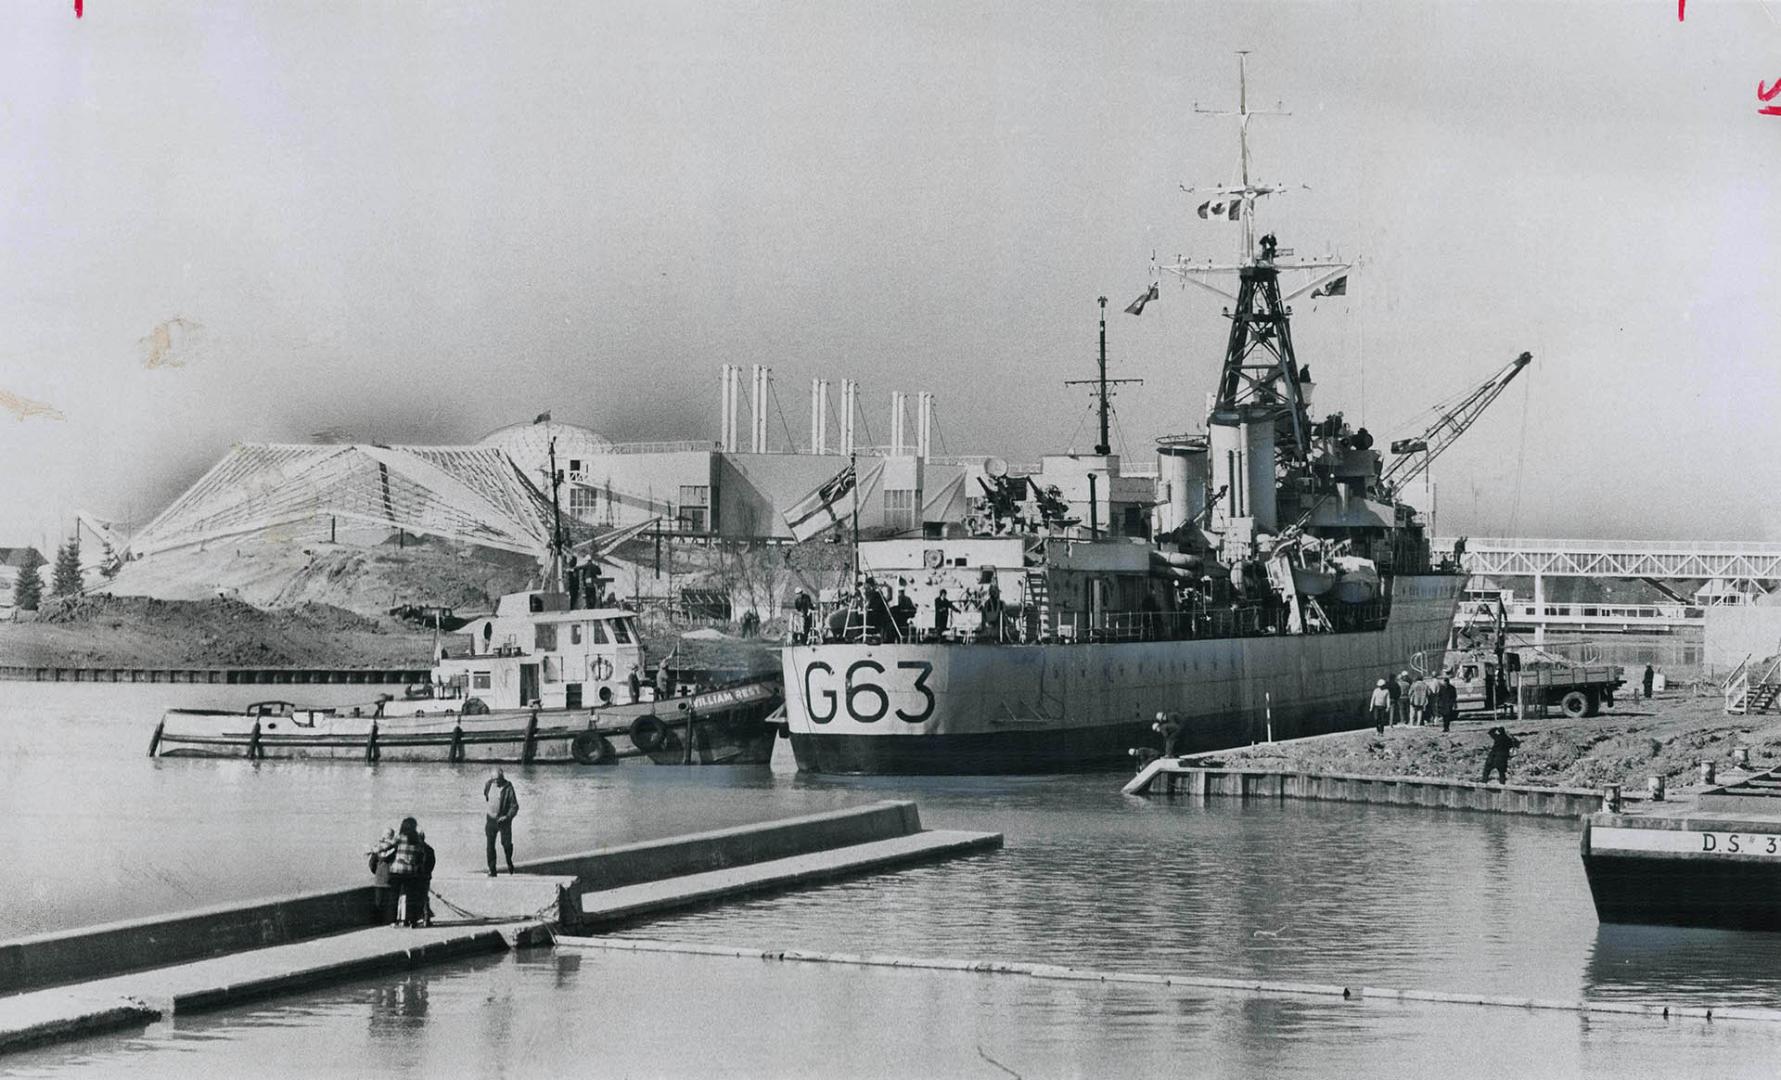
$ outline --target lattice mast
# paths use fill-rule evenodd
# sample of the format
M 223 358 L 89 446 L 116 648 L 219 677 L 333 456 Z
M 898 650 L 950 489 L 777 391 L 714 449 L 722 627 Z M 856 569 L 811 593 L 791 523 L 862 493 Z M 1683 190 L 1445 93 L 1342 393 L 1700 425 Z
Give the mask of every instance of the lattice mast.
M 1311 423 L 1301 387 L 1302 375 L 1294 352 L 1287 301 L 1351 268 L 1342 262 L 1288 263 L 1279 261 L 1294 253 L 1279 247 L 1271 233 L 1256 238 L 1254 217 L 1258 199 L 1282 191 L 1279 185 L 1258 183 L 1253 176 L 1248 134 L 1252 117 L 1291 115 L 1281 109 L 1253 110 L 1248 105 L 1245 50 L 1239 52 L 1239 102 L 1236 111 L 1207 109 L 1195 104 L 1195 111 L 1205 115 L 1237 117 L 1240 150 L 1238 184 L 1184 191 L 1208 191 L 1228 201 L 1201 205 L 1200 217 L 1221 217 L 1227 204 L 1241 227 L 1239 262 L 1233 266 L 1192 265 L 1183 260 L 1167 269 L 1184 279 L 1234 301 L 1224 314 L 1232 321 L 1222 370 L 1207 419 L 1209 424 L 1232 425 L 1273 420 L 1280 429 L 1282 448 L 1302 462 L 1309 455 Z M 1306 287 L 1283 297 L 1279 279 L 1281 269 L 1321 272 Z M 1207 276 L 1236 273 L 1239 291 L 1234 295 L 1206 281 Z

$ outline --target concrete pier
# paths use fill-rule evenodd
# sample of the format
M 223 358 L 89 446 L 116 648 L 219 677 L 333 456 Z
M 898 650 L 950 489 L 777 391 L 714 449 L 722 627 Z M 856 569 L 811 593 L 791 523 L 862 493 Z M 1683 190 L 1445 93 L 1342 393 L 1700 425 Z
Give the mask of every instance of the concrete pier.
M 889 802 L 541 859 L 522 864 L 513 876 L 441 875 L 432 879 L 436 925 L 422 930 L 372 925 L 373 895 L 370 885 L 230 905 L 0 942 L 0 1051 L 144 1024 L 178 1012 L 227 1006 L 251 998 L 550 940 L 555 929 L 591 929 L 764 891 L 794 888 L 1002 846 L 1000 834 L 923 830 L 914 803 Z
M 1161 758 L 1152 762 L 1121 789 L 1128 795 L 1145 795 L 1154 792 L 1159 784 L 1168 795 L 1179 792 L 1199 797 L 1224 796 L 1241 798 L 1304 799 L 1482 811 L 1554 817 L 1584 817 L 1603 808 L 1605 793 L 1591 789 L 1494 784 L 1435 778 L 1367 776 L 1193 766 L 1178 758 Z

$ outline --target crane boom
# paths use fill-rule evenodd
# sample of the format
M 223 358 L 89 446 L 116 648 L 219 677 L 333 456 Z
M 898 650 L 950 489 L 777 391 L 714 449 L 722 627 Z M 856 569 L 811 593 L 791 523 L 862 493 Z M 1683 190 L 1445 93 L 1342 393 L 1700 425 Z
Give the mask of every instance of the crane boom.
M 1453 403 L 1436 406 L 1437 417 L 1420 436 L 1393 441 L 1391 451 L 1398 455 L 1382 473 L 1381 480 L 1391 491 L 1399 490 L 1427 470 L 1432 462 L 1466 431 L 1532 359 L 1531 353 L 1525 352 Z

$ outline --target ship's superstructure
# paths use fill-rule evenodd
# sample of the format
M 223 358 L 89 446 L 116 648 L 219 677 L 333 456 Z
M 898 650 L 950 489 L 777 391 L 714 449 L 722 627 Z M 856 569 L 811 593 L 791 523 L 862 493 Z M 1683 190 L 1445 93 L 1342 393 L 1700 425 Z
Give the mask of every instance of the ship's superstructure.
M 1113 536 L 1095 519 L 1095 487 L 1120 482 L 1120 458 L 1103 442 L 1072 463 L 1088 472 L 1090 519 L 1085 522 L 1056 491 L 989 467 L 981 514 L 962 534 L 859 544 L 857 589 L 805 642 L 785 650 L 787 724 L 800 767 L 823 772 L 1040 772 L 1103 767 L 1158 739 L 1149 729 L 1163 715 L 1178 725 L 1177 751 L 1208 749 L 1359 726 L 1375 682 L 1441 653 L 1465 579 L 1455 566 L 1432 566 L 1423 519 L 1401 498 L 1372 435 L 1337 413 L 1313 413 L 1314 382 L 1292 346 L 1290 300 L 1307 292 L 1341 295 L 1350 266 L 1340 261 L 1294 261 L 1272 234 L 1254 235 L 1255 203 L 1276 190 L 1250 177 L 1246 79 L 1238 111 L 1243 151 L 1239 181 L 1213 190 L 1197 213 L 1241 222 L 1244 258 L 1230 266 L 1178 262 L 1170 272 L 1229 299 L 1230 338 L 1203 433 L 1162 438 L 1152 537 Z M 1104 300 L 1101 406 L 1106 408 Z M 1215 283 L 1226 273 L 1236 277 L 1235 293 Z M 1287 272 L 1304 278 L 1289 292 L 1281 281 Z

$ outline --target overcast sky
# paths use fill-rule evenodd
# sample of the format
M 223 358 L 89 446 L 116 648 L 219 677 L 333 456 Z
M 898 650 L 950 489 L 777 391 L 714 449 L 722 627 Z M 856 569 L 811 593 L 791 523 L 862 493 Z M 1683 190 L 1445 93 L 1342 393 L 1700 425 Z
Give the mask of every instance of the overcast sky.
M 1140 319 L 1118 312 L 1149 283 L 1151 256 L 1231 257 L 1237 225 L 1199 221 L 1180 185 L 1230 180 L 1237 155 L 1233 123 L 1192 112 L 1235 103 L 1237 48 L 1250 55 L 1252 107 L 1281 101 L 1292 116 L 1254 121 L 1256 174 L 1294 186 L 1261 212 L 1286 246 L 1362 259 L 1346 298 L 1296 304 L 1295 336 L 1321 400 L 1390 438 L 1426 407 L 1529 350 L 1536 364 L 1436 469 L 1442 534 L 1781 539 L 1781 215 L 1775 201 L 1781 116 L 1759 116 L 1756 83 L 1781 78 L 1781 6 L 1696 1 L 1679 24 L 1674 3 L 1056 4 L 1035 3 L 601 4 L 97 0 L 17 0 L 0 15 L 0 543 L 51 541 L 76 510 L 145 521 L 236 441 L 291 441 L 328 428 L 379 441 L 461 442 L 546 409 L 619 440 L 716 437 L 719 364 L 770 363 L 786 423 L 773 416 L 774 443 L 805 439 L 809 378 L 859 379 L 866 409 L 861 441 L 887 442 L 890 390 L 934 390 L 943 449 L 1022 459 L 1092 440 L 1081 391 L 1061 384 L 1092 372 L 1097 295 L 1108 295 L 1114 375 L 1147 380 L 1119 397 L 1120 444 L 1146 463 L 1154 437 L 1199 424 L 1227 333 L 1216 298 L 1169 283 Z M 22 399 L 60 412 L 14 420 Z

